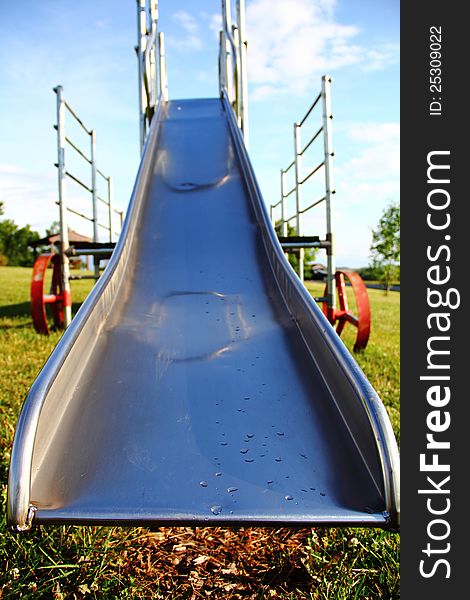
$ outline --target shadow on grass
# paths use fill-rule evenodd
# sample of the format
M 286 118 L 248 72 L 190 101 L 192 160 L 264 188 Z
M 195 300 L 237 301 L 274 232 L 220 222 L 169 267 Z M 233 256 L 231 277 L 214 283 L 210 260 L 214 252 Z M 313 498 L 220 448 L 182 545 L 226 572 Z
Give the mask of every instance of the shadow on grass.
M 0 318 L 15 318 L 27 316 L 31 316 L 30 306 L 30 302 L 22 302 L 22 303 L 0 306 Z
M 0 329 L 20 329 L 33 328 L 33 324 L 31 314 L 31 307 L 30 302 L 24 302 L 20 303 L 0 306 L 0 318 L 15 319 L 27 317 L 30 321 L 28 323 L 6 324 L 0 324 Z M 76 314 L 82 303 L 72 303 L 72 317 Z M 52 318 L 49 311 L 47 311 L 49 322 L 51 324 Z M 53 330 L 53 328 L 50 324 L 51 330 Z

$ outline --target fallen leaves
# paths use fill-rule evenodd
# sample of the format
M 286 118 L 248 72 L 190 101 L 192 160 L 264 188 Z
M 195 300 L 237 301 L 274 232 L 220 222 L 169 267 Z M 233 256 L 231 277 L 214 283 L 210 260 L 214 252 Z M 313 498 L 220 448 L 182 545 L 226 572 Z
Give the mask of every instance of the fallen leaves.
M 158 590 L 159 597 L 176 597 L 196 599 L 211 597 L 220 598 L 256 598 L 262 590 L 274 598 L 279 593 L 287 593 L 302 589 L 306 591 L 311 589 L 312 580 L 303 563 L 308 551 L 307 540 L 310 530 L 251 528 L 230 529 L 220 528 L 186 528 L 168 527 L 139 536 L 139 545 L 129 544 L 122 552 L 128 564 L 132 564 L 133 574 L 141 581 L 146 580 Z

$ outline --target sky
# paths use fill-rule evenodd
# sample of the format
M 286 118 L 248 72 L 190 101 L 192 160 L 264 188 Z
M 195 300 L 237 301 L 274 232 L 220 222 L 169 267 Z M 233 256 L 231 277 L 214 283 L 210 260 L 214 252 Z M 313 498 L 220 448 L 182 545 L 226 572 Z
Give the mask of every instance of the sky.
M 332 75 L 333 146 L 334 150 L 334 225 L 337 265 L 355 268 L 369 264 L 372 233 L 384 209 L 392 202 L 399 202 L 399 145 L 400 141 L 399 68 L 399 0 L 246 0 L 248 56 L 250 156 L 267 207 L 280 199 L 280 169 L 287 166 L 294 158 L 293 123 L 301 120 L 320 90 L 322 74 Z M 136 1 L 132 0 L 24 0 L 20 2 L 0 1 L 0 200 L 4 202 L 5 216 L 21 226 L 28 224 L 42 234 L 58 217 L 56 167 L 57 160 L 55 86 L 63 85 L 65 98 L 89 129 L 95 129 L 97 166 L 105 175 L 113 175 L 115 207 L 126 211 L 140 160 L 138 116 L 137 62 L 134 49 L 137 41 Z M 165 33 L 169 93 L 170 99 L 213 97 L 218 96 L 218 33 L 221 21 L 221 0 L 159 0 L 159 29 Z M 304 217 L 303 234 L 325 236 L 325 212 L 322 204 Z M 67 197 L 70 205 L 90 215 L 92 202 L 74 183 L 67 183 Z M 303 207 L 324 194 L 322 177 L 313 180 L 302 192 Z M 71 171 L 89 181 L 89 168 L 67 151 L 66 159 Z M 87 149 L 89 140 L 68 118 L 65 131 L 82 148 Z M 304 174 L 321 159 L 321 146 L 314 146 L 303 158 Z M 313 113 L 302 134 L 304 140 L 320 126 L 321 115 Z M 71 218 L 71 227 L 86 235 L 91 235 L 90 223 Z M 318 256 L 320 263 L 327 260 L 322 251 Z

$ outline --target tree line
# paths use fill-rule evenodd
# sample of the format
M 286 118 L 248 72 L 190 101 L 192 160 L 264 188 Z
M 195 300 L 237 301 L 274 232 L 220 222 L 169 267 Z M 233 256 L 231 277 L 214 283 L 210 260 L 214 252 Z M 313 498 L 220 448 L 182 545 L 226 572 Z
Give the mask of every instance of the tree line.
M 39 233 L 35 231 L 28 225 L 20 227 L 10 219 L 0 219 L 0 266 L 32 266 L 34 261 L 34 251 L 27 245 L 40 239 Z M 0 201 L 0 217 L 4 215 L 3 201 Z
M 390 289 L 393 282 L 400 280 L 400 207 L 398 203 L 391 203 L 383 212 L 376 228 L 372 230 L 372 243 L 370 247 L 370 264 L 358 271 L 364 279 L 372 279 L 382 281 L 386 290 Z M 28 225 L 20 227 L 10 219 L 2 219 L 0 223 L 0 266 L 32 266 L 34 259 L 34 253 L 29 244 L 40 239 L 40 235 Z M 310 249 L 305 251 L 305 279 L 311 278 L 310 265 L 316 258 L 317 250 Z M 298 253 L 293 252 L 289 254 L 289 259 L 294 269 L 298 270 Z M 58 223 L 54 222 L 47 232 L 48 235 L 58 230 Z M 295 229 L 288 223 L 288 236 L 296 235 Z M 281 234 L 281 222 L 276 222 L 276 234 Z M 3 201 L 0 201 L 0 217 L 4 215 Z

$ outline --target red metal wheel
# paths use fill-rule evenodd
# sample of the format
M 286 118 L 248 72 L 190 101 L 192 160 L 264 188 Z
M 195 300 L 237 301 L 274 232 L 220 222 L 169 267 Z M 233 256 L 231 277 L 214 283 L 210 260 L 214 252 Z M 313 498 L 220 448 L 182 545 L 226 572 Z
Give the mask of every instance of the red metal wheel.
M 363 350 L 367 345 L 369 339 L 371 318 L 370 313 L 370 306 L 366 287 L 362 279 L 358 273 L 351 271 L 336 271 L 335 276 L 339 307 L 332 312 L 329 308 L 327 303 L 323 301 L 323 312 L 333 326 L 336 325 L 336 331 L 340 336 L 347 322 L 357 327 L 357 333 L 353 351 Z M 357 317 L 349 307 L 346 291 L 346 284 L 345 279 L 349 280 L 355 297 L 357 310 Z
M 64 294 L 62 283 L 62 271 L 60 257 L 58 254 L 45 254 L 39 256 L 34 263 L 31 287 L 31 311 L 35 330 L 39 333 L 49 335 L 49 328 L 46 310 L 46 305 L 50 305 L 54 326 L 59 329 L 64 328 L 64 305 L 71 305 L 71 294 Z M 48 294 L 44 294 L 44 288 L 47 271 L 50 263 L 52 263 L 52 275 L 51 286 Z

